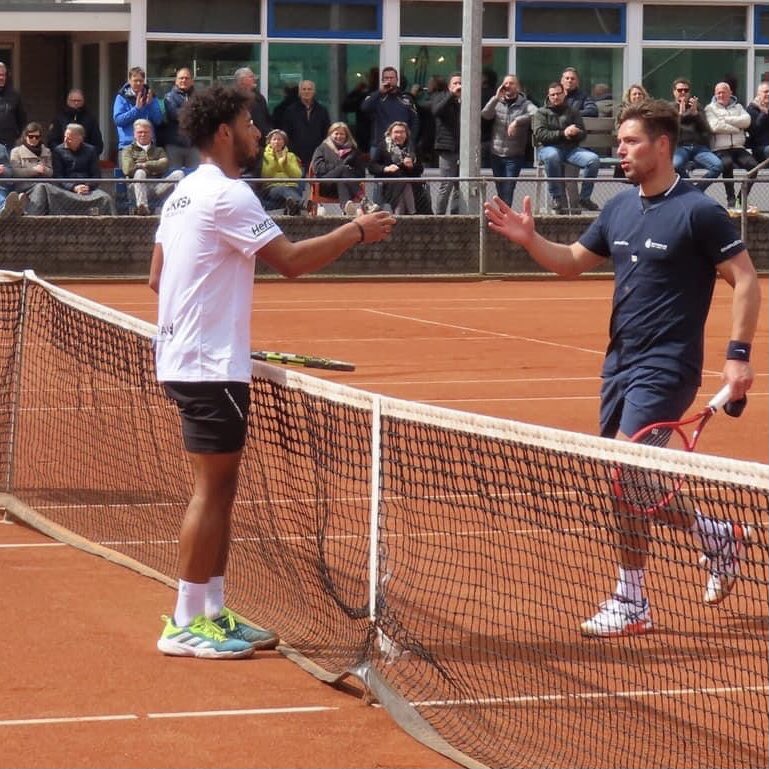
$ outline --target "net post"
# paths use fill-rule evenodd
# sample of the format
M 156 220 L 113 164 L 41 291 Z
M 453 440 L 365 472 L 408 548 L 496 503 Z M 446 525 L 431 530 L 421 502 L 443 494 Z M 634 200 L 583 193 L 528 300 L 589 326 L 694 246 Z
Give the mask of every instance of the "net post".
M 11 388 L 10 419 L 8 441 L 8 459 L 6 476 L 4 480 L 4 490 L 8 493 L 13 492 L 12 485 L 18 419 L 21 384 L 21 373 L 26 312 L 27 289 L 30 281 L 35 280 L 35 273 L 28 269 L 23 272 L 21 283 L 21 294 L 19 302 L 19 320 L 14 357 L 12 381 Z M 7 521 L 7 510 L 2 518 Z
M 370 505 L 370 535 L 369 558 L 369 618 L 372 625 L 376 625 L 377 615 L 377 603 L 379 560 L 379 522 L 380 500 L 381 464 L 381 396 L 376 396 L 372 399 L 371 414 L 371 482 Z

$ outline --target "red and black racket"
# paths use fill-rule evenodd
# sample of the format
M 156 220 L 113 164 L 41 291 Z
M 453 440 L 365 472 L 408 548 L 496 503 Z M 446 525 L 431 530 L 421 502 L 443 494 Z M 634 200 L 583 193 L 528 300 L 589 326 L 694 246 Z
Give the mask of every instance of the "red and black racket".
M 684 476 L 667 471 L 631 466 L 616 466 L 611 473 L 613 490 L 616 498 L 634 512 L 649 515 L 667 506 L 680 490 L 684 482 Z M 630 438 L 631 442 L 690 452 L 694 451 L 703 429 L 720 408 L 728 403 L 730 407 L 729 413 L 733 416 L 738 416 L 744 406 L 744 401 L 729 402 L 730 386 L 726 385 L 712 398 L 705 408 L 692 416 L 675 421 L 653 423 L 641 429 Z M 689 435 L 683 428 L 690 425 L 695 425 Z

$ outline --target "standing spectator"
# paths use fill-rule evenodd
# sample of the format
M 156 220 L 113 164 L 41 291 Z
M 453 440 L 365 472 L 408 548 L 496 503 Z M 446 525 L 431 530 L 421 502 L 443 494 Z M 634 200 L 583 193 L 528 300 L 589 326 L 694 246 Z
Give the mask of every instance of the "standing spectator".
M 10 190 L 6 185 L 0 183 L 0 219 L 5 219 L 22 214 L 26 203 L 26 196 Z M 0 179 L 9 179 L 12 175 L 12 169 L 8 152 L 4 145 L 0 143 Z
M 435 141 L 434 145 L 438 158 L 439 176 L 444 177 L 459 177 L 460 118 L 462 82 L 461 74 L 453 73 L 449 80 L 447 91 L 437 96 L 432 103 L 432 111 L 435 118 Z M 435 214 L 446 215 L 451 205 L 451 213 L 458 213 L 461 204 L 459 186 L 457 181 L 443 182 L 439 184 Z
M 369 169 L 373 175 L 384 178 L 405 180 L 383 185 L 383 199 L 396 215 L 423 213 L 431 213 L 431 211 L 420 210 L 420 204 L 424 206 L 424 200 L 427 195 L 424 184 L 408 181 L 421 177 L 424 171 L 423 164 L 419 161 L 409 140 L 408 126 L 402 122 L 396 122 L 387 128 L 384 140 L 378 145 L 369 164 Z
M 72 123 L 77 123 L 83 126 L 85 134 L 85 142 L 92 145 L 95 149 L 98 156 L 102 154 L 104 147 L 102 134 L 96 117 L 90 113 L 85 104 L 85 98 L 81 89 L 73 88 L 67 94 L 65 106 L 54 118 L 49 127 L 47 139 L 49 147 L 54 147 L 62 143 L 66 126 Z
M 28 197 L 27 213 L 34 215 L 46 214 L 47 193 L 47 185 L 43 180 L 53 177 L 52 152 L 42 141 L 42 126 L 36 122 L 31 122 L 23 130 L 21 143 L 12 150 L 10 158 L 14 176 L 25 181 L 16 181 L 16 190 L 22 192 Z
M 760 162 L 769 157 L 769 82 L 759 82 L 755 98 L 747 106 L 747 111 L 751 118 L 749 133 L 749 145 L 753 152 L 754 157 Z
M 331 122 L 327 108 L 318 102 L 315 98 L 316 90 L 315 83 L 310 80 L 302 80 L 299 85 L 299 99 L 286 108 L 284 116 L 284 129 L 288 139 L 288 143 L 306 171 L 309 167 L 314 151 L 326 138 Z
M 179 112 L 195 94 L 195 86 L 191 70 L 185 66 L 177 70 L 174 87 L 164 97 L 165 116 L 166 122 L 164 126 L 164 145 L 168 158 L 169 167 L 173 170 L 182 169 L 195 169 L 199 164 L 199 153 L 197 149 L 192 147 L 188 139 L 179 132 Z
M 27 122 L 26 114 L 19 94 L 10 84 L 8 76 L 8 69 L 6 63 L 0 62 L 0 143 L 4 145 L 9 154 Z
M 360 80 L 353 89 L 345 97 L 341 106 L 341 111 L 347 113 L 354 113 L 356 119 L 352 128 L 354 137 L 359 147 L 368 147 L 372 144 L 371 135 L 371 120 L 368 113 L 362 111 L 362 105 L 367 96 L 377 91 L 379 80 L 379 67 L 372 67 L 368 72 L 366 80 Z
M 520 84 L 516 75 L 508 73 L 493 96 L 488 101 L 483 108 L 481 114 L 482 118 L 492 124 L 490 161 L 493 176 L 506 180 L 496 182 L 497 195 L 511 207 L 516 183 L 506 179 L 516 179 L 527 162 L 526 156 L 527 146 L 530 142 L 531 117 L 537 110 L 536 106 L 520 92 Z
M 370 116 L 371 122 L 371 128 L 369 140 L 369 146 L 370 155 L 374 152 L 378 143 L 383 140 L 387 129 L 393 122 L 405 122 L 409 128 L 412 143 L 417 140 L 419 132 L 419 119 L 414 100 L 411 94 L 402 92 L 399 87 L 398 72 L 394 67 L 389 66 L 382 69 L 380 87 L 365 98 L 361 106 L 362 112 Z
M 299 100 L 299 85 L 294 83 L 285 85 L 283 90 L 284 98 L 275 107 L 272 113 L 272 122 L 274 127 L 285 131 L 285 113 L 288 108 Z
M 268 135 L 262 165 L 262 178 L 274 180 L 263 184 L 260 194 L 265 210 L 273 210 L 280 209 L 289 215 L 299 215 L 301 211 L 302 193 L 298 181 L 302 176 L 302 167 L 296 154 L 288 150 L 288 135 L 280 129 L 273 129 Z
M 493 128 L 493 119 L 485 119 L 482 114 L 480 137 L 481 143 L 481 165 L 484 169 L 491 166 L 491 148 Z M 482 72 L 481 83 L 481 97 L 480 104 L 485 105 L 495 95 L 498 89 L 497 85 L 498 79 L 497 73 L 492 70 L 484 68 Z
M 146 75 L 143 69 L 137 66 L 129 69 L 127 82 L 122 86 L 115 98 L 113 106 L 113 120 L 117 128 L 118 148 L 119 153 L 133 142 L 133 126 L 136 120 L 141 118 L 149 120 L 156 130 L 160 127 L 164 119 L 160 103 L 153 91 L 146 82 Z M 122 167 L 122 162 L 119 156 L 118 161 Z
M 581 117 L 598 117 L 599 113 L 597 105 L 593 98 L 579 88 L 580 82 L 578 71 L 573 67 L 567 67 L 563 72 L 561 78 L 561 84 L 563 87 L 566 95 L 565 100 L 566 105 L 577 111 Z
M 135 199 L 137 216 L 149 215 L 155 205 L 162 200 L 163 196 L 171 192 L 174 182 L 180 181 L 184 176 L 184 172 L 178 168 L 167 175 L 169 161 L 165 150 L 153 143 L 153 126 L 147 119 L 138 119 L 134 124 L 134 141 L 122 152 L 121 169 L 126 177 L 140 183 L 130 185 Z M 146 179 L 166 179 L 158 184 L 147 184 Z
M 65 127 L 64 142 L 52 149 L 52 158 L 54 177 L 58 179 L 71 180 L 60 182 L 61 186 L 45 185 L 48 198 L 48 211 L 53 214 L 81 214 L 96 213 L 104 215 L 114 214 L 114 205 L 110 196 L 104 191 L 97 188 L 97 182 L 92 181 L 100 177 L 98 158 L 94 147 L 84 142 L 84 130 L 81 124 L 71 124 Z
M 548 103 L 531 116 L 534 140 L 538 148 L 538 155 L 548 177 L 563 177 L 564 173 L 563 168 L 565 163 L 580 167 L 584 179 L 580 193 L 579 206 L 583 209 L 595 212 L 599 208 L 591 199 L 594 184 L 591 180 L 598 175 L 600 160 L 594 152 L 579 147 L 579 143 L 584 139 L 585 133 L 582 118 L 576 110 L 566 105 L 564 88 L 560 83 L 554 82 L 548 87 Z M 548 185 L 553 211 L 558 214 L 564 214 L 570 212 L 563 182 L 548 181 Z
M 340 206 L 346 215 L 355 216 L 361 206 L 368 212 L 378 210 L 378 206 L 368 206 L 359 204 L 362 198 L 361 182 L 344 180 L 364 177 L 366 171 L 364 159 L 347 125 L 342 122 L 334 122 L 329 128 L 327 137 L 317 148 L 311 160 L 311 166 L 314 176 L 319 179 L 328 178 L 341 180 L 336 182 L 320 183 L 321 194 L 338 198 Z
M 273 127 L 272 119 L 266 99 L 260 91 L 258 86 L 259 82 L 258 76 L 248 67 L 243 67 L 236 70 L 233 76 L 235 87 L 249 96 L 249 111 L 254 124 L 258 129 L 262 137 L 266 137 Z
M 713 101 L 705 106 L 705 113 L 712 136 L 711 147 L 722 163 L 724 179 L 733 179 L 733 170 L 735 165 L 748 171 L 752 170 L 758 163 L 746 148 L 746 130 L 750 125 L 750 116 L 732 94 L 731 86 L 724 81 L 715 85 Z M 734 181 L 724 181 L 728 208 L 734 208 L 736 204 Z M 746 201 L 753 183 L 749 182 L 743 185 L 744 198 Z
M 682 178 L 688 178 L 688 163 L 705 169 L 704 179 L 711 179 L 719 176 L 723 168 L 721 161 L 710 149 L 710 128 L 696 96 L 691 96 L 691 83 L 686 78 L 678 78 L 672 83 L 674 102 L 679 114 L 679 138 L 673 160 L 676 171 Z M 703 192 L 712 182 L 697 182 Z

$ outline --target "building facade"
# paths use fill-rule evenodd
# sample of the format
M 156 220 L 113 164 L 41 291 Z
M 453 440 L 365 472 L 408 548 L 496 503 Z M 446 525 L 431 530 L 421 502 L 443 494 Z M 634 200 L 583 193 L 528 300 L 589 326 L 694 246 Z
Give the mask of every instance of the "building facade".
M 161 95 L 172 85 L 176 68 L 189 65 L 199 85 L 229 79 L 239 66 L 251 66 L 260 77 L 260 87 L 273 109 L 302 78 L 316 81 L 318 99 L 329 108 L 332 118 L 355 122 L 355 102 L 385 64 L 398 66 L 403 83 L 420 101 L 428 98 L 432 78 L 445 78 L 462 67 L 462 0 L 57 0 L 0 0 L 0 60 L 10 65 L 13 82 L 21 92 L 30 118 L 48 124 L 72 84 L 83 88 L 93 111 L 98 114 L 110 147 L 114 148 L 110 105 L 130 65 L 144 65 L 151 85 Z M 732 0 L 592 2 L 561 0 L 523 0 L 516 2 L 483 2 L 482 99 L 489 95 L 506 72 L 517 72 L 529 96 L 539 104 L 548 85 L 566 65 L 578 67 L 585 91 L 598 87 L 618 101 L 630 83 L 643 83 L 652 95 L 669 99 L 673 77 L 687 76 L 701 101 L 710 100 L 716 81 L 730 79 L 741 102 L 749 101 L 763 76 L 769 77 L 769 5 Z

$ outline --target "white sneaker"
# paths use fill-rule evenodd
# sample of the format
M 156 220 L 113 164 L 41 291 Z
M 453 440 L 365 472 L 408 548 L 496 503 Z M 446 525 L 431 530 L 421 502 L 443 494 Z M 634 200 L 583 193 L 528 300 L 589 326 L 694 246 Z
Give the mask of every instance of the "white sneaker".
M 12 190 L 7 196 L 3 207 L 0 211 L 0 219 L 10 218 L 22 215 L 26 204 L 27 196 L 23 193 L 20 194 Z
M 351 200 L 349 200 L 344 207 L 344 214 L 350 217 L 354 217 L 358 214 L 359 208 L 358 204 Z
M 716 605 L 725 599 L 732 591 L 740 571 L 741 559 L 746 548 L 752 543 L 753 533 L 752 527 L 735 523 L 729 523 L 730 534 L 723 538 L 717 552 L 703 554 L 699 563 L 709 569 L 709 576 L 707 581 L 703 600 L 705 604 Z
M 610 637 L 628 635 L 639 635 L 651 632 L 652 624 L 648 600 L 644 599 L 640 604 L 613 596 L 601 604 L 596 615 L 580 624 L 582 633 L 588 636 L 603 637 Z

